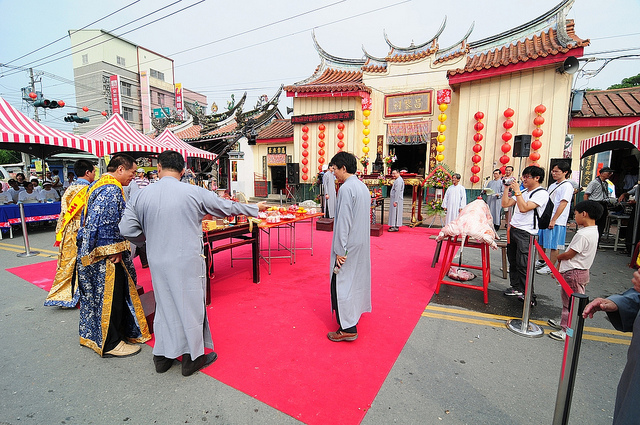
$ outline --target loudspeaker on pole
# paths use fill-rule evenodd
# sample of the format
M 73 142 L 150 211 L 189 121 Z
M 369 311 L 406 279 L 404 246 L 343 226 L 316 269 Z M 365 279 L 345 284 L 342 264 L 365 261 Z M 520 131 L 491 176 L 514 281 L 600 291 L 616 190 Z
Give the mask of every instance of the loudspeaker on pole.
M 513 157 L 528 157 L 530 153 L 531 141 L 532 135 L 515 135 L 514 138 Z

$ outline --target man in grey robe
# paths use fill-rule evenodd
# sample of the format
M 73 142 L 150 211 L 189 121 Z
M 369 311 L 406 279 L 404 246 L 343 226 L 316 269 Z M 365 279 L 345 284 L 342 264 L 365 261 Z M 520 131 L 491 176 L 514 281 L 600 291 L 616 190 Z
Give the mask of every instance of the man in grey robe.
M 331 293 L 332 309 L 336 314 L 336 318 L 339 328 L 336 332 L 330 332 L 327 336 L 333 342 L 354 341 L 358 336 L 356 326 L 363 312 L 371 312 L 371 271 L 370 248 L 370 225 L 369 218 L 371 198 L 368 187 L 355 176 L 357 168 L 357 160 L 355 156 L 343 151 L 336 154 L 332 159 L 336 179 L 343 183 L 338 193 L 331 253 Z
M 325 197 L 325 217 L 332 218 L 335 216 L 336 202 L 335 176 L 333 172 L 333 164 L 329 164 L 323 175 L 323 186 Z
M 457 173 L 452 175 L 452 185 L 447 188 L 443 199 L 442 206 L 446 211 L 445 225 L 457 218 L 462 208 L 467 205 L 466 198 L 466 189 L 459 183 L 461 176 Z
M 151 273 L 156 303 L 154 323 L 155 343 L 153 350 L 155 367 L 158 373 L 164 373 L 172 366 L 173 360 L 182 355 L 182 375 L 188 376 L 211 363 L 218 357 L 215 352 L 204 354 L 204 347 L 214 349 L 205 306 L 206 266 L 203 254 L 202 219 L 207 214 L 222 217 L 242 214 L 256 217 L 259 210 L 267 209 L 263 202 L 256 205 L 241 204 L 220 198 L 216 194 L 198 186 L 183 183 L 179 180 L 184 172 L 184 158 L 178 152 L 166 151 L 158 156 L 158 168 L 160 181 L 134 193 L 127 205 L 119 227 L 122 235 L 138 245 L 146 240 L 148 261 Z
M 634 331 L 627 356 L 627 361 L 619 382 L 617 392 L 613 418 L 613 425 L 632 424 L 637 423 L 640 416 L 640 370 L 638 363 L 640 356 L 640 271 L 635 271 L 632 280 L 634 287 L 619 295 L 612 295 L 606 299 L 596 298 L 586 306 L 583 312 L 583 318 L 592 317 L 596 311 L 605 311 L 612 324 L 616 330 L 626 332 Z
M 489 209 L 493 219 L 494 227 L 496 231 L 500 229 L 502 211 L 501 200 L 504 187 L 502 180 L 502 174 L 499 168 L 493 171 L 493 180 L 489 181 L 484 189 L 489 189 L 494 193 L 487 193 L 486 198 Z
M 403 205 L 404 181 L 398 170 L 393 170 L 392 173 L 394 180 L 390 193 L 389 208 L 389 232 L 397 232 L 402 224 L 403 212 Z

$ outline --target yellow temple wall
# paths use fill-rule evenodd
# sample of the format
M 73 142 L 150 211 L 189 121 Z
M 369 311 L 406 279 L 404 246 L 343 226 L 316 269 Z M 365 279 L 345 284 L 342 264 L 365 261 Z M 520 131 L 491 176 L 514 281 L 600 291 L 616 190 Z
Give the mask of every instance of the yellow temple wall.
M 541 157 L 538 163 L 547 171 L 550 158 L 562 158 L 565 138 L 567 131 L 568 109 L 572 79 L 571 75 L 557 73 L 555 65 L 531 69 L 495 77 L 462 83 L 456 89 L 452 103 L 457 102 L 453 107 L 455 114 L 449 114 L 450 124 L 447 131 L 452 130 L 447 136 L 444 162 L 462 175 L 462 181 L 466 188 L 481 188 L 485 178 L 491 176 L 493 169 L 503 166 L 498 160 L 503 154 L 501 147 L 503 143 L 502 134 L 506 131 L 502 125 L 506 119 L 502 113 L 509 107 L 516 112 L 511 119 L 515 125 L 509 130 L 514 135 L 529 135 L 537 127 L 532 123 L 537 114 L 533 111 L 537 105 L 542 104 L 547 108 L 543 115 L 545 122 L 541 127 L 543 134 L 540 139 L 542 146 L 538 151 Z M 481 132 L 483 136 L 480 167 L 480 182 L 474 185 L 470 183 L 473 151 L 472 152 L 475 119 L 474 114 L 481 110 L 485 116 L 482 121 L 485 127 Z M 527 158 L 512 158 L 514 141 L 513 137 L 509 142 L 513 149 L 507 154 L 511 159 L 507 165 L 513 165 L 516 173 L 531 163 Z

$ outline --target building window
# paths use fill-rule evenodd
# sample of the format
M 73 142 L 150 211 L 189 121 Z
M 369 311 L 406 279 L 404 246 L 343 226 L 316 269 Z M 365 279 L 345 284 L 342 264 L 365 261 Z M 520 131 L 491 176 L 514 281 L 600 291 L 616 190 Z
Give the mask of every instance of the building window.
M 157 71 L 153 69 L 150 69 L 150 71 L 151 77 L 155 78 L 159 80 L 164 81 L 164 73 Z
M 157 103 L 161 106 L 165 105 L 164 104 L 164 101 L 165 95 L 162 93 L 158 92 L 157 95 Z
M 132 96 L 131 89 L 132 85 L 130 83 L 122 82 L 121 83 L 121 95 L 127 96 L 130 97 Z
M 83 65 L 87 65 L 89 62 L 88 58 L 88 54 L 83 54 L 82 57 L 82 63 Z
M 122 117 L 123 115 L 124 120 L 128 121 L 132 121 L 134 120 L 133 115 L 133 108 L 123 107 L 123 112 Z
M 125 58 L 118 56 L 117 57 L 117 65 L 124 67 L 126 66 L 125 62 Z

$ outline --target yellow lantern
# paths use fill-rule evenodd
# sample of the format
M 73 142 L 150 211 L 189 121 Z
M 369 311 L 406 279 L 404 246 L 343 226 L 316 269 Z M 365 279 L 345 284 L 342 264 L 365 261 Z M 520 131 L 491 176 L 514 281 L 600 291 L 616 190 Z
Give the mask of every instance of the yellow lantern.
M 437 140 L 439 143 L 443 143 L 446 139 L 445 135 L 444 134 L 440 134 L 437 136 Z
M 370 133 L 370 129 L 366 128 L 364 128 L 363 131 L 362 131 L 365 136 L 368 136 Z
M 362 150 L 366 155 L 370 150 L 370 148 L 368 146 L 364 146 L 362 149 Z
M 437 128 L 438 132 L 442 133 L 446 131 L 447 126 L 443 124 L 439 124 Z
M 366 137 L 363 138 L 363 143 L 364 145 L 368 145 L 370 142 L 370 138 Z
M 445 149 L 444 145 L 443 145 L 440 144 L 436 146 L 436 150 L 438 153 L 442 153 Z
M 443 154 L 439 154 L 436 156 L 436 160 L 439 162 L 442 162 L 444 160 L 444 156 Z
M 363 114 L 365 117 L 369 117 L 371 112 L 369 109 L 365 109 L 364 111 L 363 109 Z
M 443 103 L 439 105 L 439 110 L 442 112 L 446 111 L 448 107 L 448 105 L 444 103 Z
M 441 113 L 440 115 L 439 113 L 438 120 L 441 122 L 443 122 L 447 120 L 447 115 L 443 113 Z
M 370 124 L 370 120 L 367 118 L 366 117 L 363 121 L 363 125 L 365 126 L 369 126 Z

